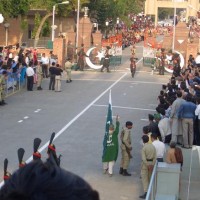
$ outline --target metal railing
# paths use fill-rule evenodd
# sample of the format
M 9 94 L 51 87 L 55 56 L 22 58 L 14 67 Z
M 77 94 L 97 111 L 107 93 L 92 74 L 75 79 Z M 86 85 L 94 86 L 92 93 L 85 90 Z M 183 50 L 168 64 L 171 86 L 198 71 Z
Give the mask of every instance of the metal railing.
M 157 167 L 158 163 L 156 160 L 156 163 L 155 163 L 151 177 L 151 178 L 148 189 L 147 193 L 146 198 L 145 200 L 155 200 L 156 193 L 157 187 Z
M 26 68 L 22 69 L 20 73 L 9 73 L 8 71 L 8 76 L 7 78 L 5 91 L 7 97 L 8 96 L 20 90 L 26 86 L 26 79 L 25 74 Z

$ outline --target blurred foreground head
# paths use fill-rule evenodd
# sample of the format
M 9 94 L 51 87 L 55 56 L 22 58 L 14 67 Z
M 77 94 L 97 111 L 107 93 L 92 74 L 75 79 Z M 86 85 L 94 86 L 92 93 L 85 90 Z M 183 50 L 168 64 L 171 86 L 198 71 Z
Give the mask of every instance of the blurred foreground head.
M 50 162 L 43 163 L 42 161 L 34 161 L 16 171 L 4 185 L 0 190 L 0 199 L 3 200 L 99 200 L 99 196 L 98 192 L 92 189 L 88 183 L 78 176 L 61 168 L 56 165 L 54 165 Z

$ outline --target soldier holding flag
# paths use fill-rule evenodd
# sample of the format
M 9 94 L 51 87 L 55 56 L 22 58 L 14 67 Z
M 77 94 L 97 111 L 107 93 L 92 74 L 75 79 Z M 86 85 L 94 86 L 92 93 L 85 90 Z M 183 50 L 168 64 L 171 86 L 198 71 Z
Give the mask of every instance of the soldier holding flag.
M 113 168 L 118 156 L 118 141 L 119 125 L 120 125 L 118 115 L 116 118 L 116 127 L 114 127 L 112 117 L 112 105 L 111 96 L 111 92 L 110 90 L 109 97 L 109 101 L 107 117 L 105 131 L 104 139 L 103 144 L 103 154 L 102 158 L 104 174 L 108 173 L 110 177 L 112 176 L 113 172 Z

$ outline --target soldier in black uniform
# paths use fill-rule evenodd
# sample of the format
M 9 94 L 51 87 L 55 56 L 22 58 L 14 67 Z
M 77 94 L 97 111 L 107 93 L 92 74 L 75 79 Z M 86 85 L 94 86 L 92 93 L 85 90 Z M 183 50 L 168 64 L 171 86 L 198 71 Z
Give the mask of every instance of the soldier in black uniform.
M 101 72 L 103 72 L 104 68 L 106 68 L 108 73 L 109 72 L 110 72 L 109 68 L 110 60 L 110 56 L 109 51 L 110 47 L 108 45 L 106 48 L 105 57 L 103 63 L 103 65 L 101 69 Z

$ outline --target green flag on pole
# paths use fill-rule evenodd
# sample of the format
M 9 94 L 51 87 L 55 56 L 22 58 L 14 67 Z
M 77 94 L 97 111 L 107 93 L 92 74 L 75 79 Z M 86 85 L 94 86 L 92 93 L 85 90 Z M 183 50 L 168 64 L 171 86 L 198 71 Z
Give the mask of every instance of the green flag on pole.
M 110 89 L 109 97 L 109 101 L 107 115 L 106 123 L 105 128 L 105 133 L 103 143 L 103 154 L 102 158 L 103 157 L 106 149 L 106 145 L 107 139 L 109 133 L 109 129 L 110 123 L 111 125 L 113 121 L 112 118 L 112 104 L 111 95 L 111 91 Z

